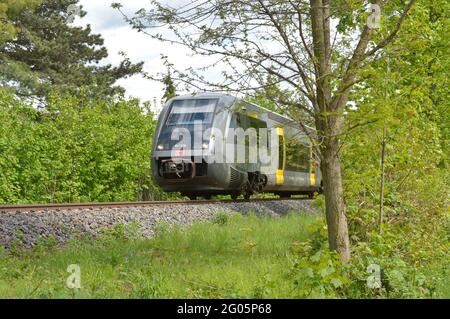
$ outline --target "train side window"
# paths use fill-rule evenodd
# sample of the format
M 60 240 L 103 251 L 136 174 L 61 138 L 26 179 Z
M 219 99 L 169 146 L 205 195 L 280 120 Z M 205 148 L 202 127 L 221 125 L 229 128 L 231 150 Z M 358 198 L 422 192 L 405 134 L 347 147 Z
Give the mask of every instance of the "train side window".
M 262 133 L 260 131 L 260 129 L 263 129 L 262 132 L 265 136 L 266 143 L 266 147 L 270 147 L 269 146 L 268 142 L 270 137 L 269 136 L 267 127 L 267 123 L 265 121 L 261 120 L 259 121 L 258 134 Z M 261 136 L 259 136 L 258 143 L 260 143 Z
M 266 129 L 265 131 L 266 133 L 267 131 L 267 124 L 266 122 L 260 119 L 248 116 L 247 115 L 247 119 L 249 122 L 249 127 L 254 128 L 256 132 L 257 137 L 257 141 L 258 145 L 258 147 L 261 143 L 260 129 Z M 267 132 L 266 134 L 266 145 L 268 148 L 268 138 Z
M 261 141 L 262 137 L 260 134 L 260 129 L 262 128 L 266 129 L 265 131 L 266 139 L 266 147 L 269 148 L 269 141 L 270 137 L 267 131 L 267 125 L 266 121 L 259 119 L 256 114 L 254 116 L 243 113 L 233 113 L 231 118 L 229 128 L 236 129 L 241 128 L 247 133 L 245 136 L 244 143 L 246 150 L 246 164 L 249 160 L 249 156 L 250 152 L 257 152 L 257 147 L 261 146 Z M 253 132 L 248 133 L 247 129 L 253 129 L 256 134 L 256 145 L 254 145 L 254 142 L 250 140 L 250 135 L 253 136 Z M 242 142 L 243 141 L 238 141 L 238 137 L 236 134 L 234 137 L 234 143 Z M 256 150 L 254 149 L 256 146 Z
M 310 147 L 302 142 L 294 138 L 293 138 L 286 141 L 286 169 L 293 171 L 305 172 L 309 171 L 310 157 Z

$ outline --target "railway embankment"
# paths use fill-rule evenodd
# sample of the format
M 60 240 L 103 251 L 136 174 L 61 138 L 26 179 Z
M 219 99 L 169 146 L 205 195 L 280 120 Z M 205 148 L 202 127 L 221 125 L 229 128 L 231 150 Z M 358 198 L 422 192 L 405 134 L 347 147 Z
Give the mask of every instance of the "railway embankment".
M 162 223 L 177 224 L 184 226 L 190 225 L 195 221 L 208 220 L 213 218 L 219 213 L 240 213 L 244 214 L 253 213 L 263 216 L 282 217 L 290 212 L 307 213 L 312 213 L 317 211 L 311 204 L 311 200 L 289 199 L 291 200 L 268 200 L 211 202 L 199 203 L 171 203 L 145 206 L 109 207 L 98 206 L 77 208 L 42 208 L 26 210 L 16 210 L 0 211 L 0 245 L 8 248 L 11 242 L 20 240 L 24 246 L 29 247 L 34 246 L 39 242 L 51 237 L 62 243 L 76 236 L 87 234 L 97 235 L 103 230 L 118 224 L 126 224 L 135 223 L 140 234 L 145 237 L 151 237 L 154 233 L 157 226 Z

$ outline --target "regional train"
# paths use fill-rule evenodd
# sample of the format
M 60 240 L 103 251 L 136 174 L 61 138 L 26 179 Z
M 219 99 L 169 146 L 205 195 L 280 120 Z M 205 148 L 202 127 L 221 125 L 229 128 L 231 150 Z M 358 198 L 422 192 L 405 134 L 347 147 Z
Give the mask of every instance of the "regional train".
M 200 93 L 193 95 L 178 96 L 166 102 L 159 116 L 153 142 L 151 167 L 155 181 L 165 192 L 177 192 L 192 199 L 203 198 L 208 199 L 215 195 L 230 195 L 232 199 L 242 196 L 247 199 L 252 195 L 260 193 L 273 193 L 284 198 L 297 194 L 311 195 L 321 191 L 321 174 L 318 163 L 314 156 L 309 138 L 292 119 L 236 97 L 224 94 L 212 93 Z

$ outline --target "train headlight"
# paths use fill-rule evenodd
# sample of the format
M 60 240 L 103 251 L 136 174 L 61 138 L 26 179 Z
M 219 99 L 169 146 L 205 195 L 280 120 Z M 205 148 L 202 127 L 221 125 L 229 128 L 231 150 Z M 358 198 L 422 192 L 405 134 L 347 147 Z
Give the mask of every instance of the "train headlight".
M 205 142 L 202 144 L 202 148 L 204 149 L 208 149 L 209 145 L 210 144 Z
M 164 150 L 164 145 L 162 144 L 158 144 L 157 147 L 158 150 Z

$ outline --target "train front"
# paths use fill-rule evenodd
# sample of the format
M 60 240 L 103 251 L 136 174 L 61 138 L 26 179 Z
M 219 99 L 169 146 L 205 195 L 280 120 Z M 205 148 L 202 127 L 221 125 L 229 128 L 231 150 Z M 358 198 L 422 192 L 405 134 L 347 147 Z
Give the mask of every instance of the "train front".
M 222 183 L 224 179 L 216 174 L 223 174 L 223 170 L 217 168 L 217 164 L 207 164 L 207 157 L 214 146 L 211 138 L 212 128 L 223 129 L 222 124 L 227 121 L 224 110 L 225 98 L 211 94 L 203 94 L 194 96 L 183 96 L 174 98 L 165 105 L 159 117 L 153 143 L 152 164 L 153 175 L 157 183 L 165 192 L 179 192 L 190 197 L 195 195 L 206 196 L 216 193 L 227 186 Z

